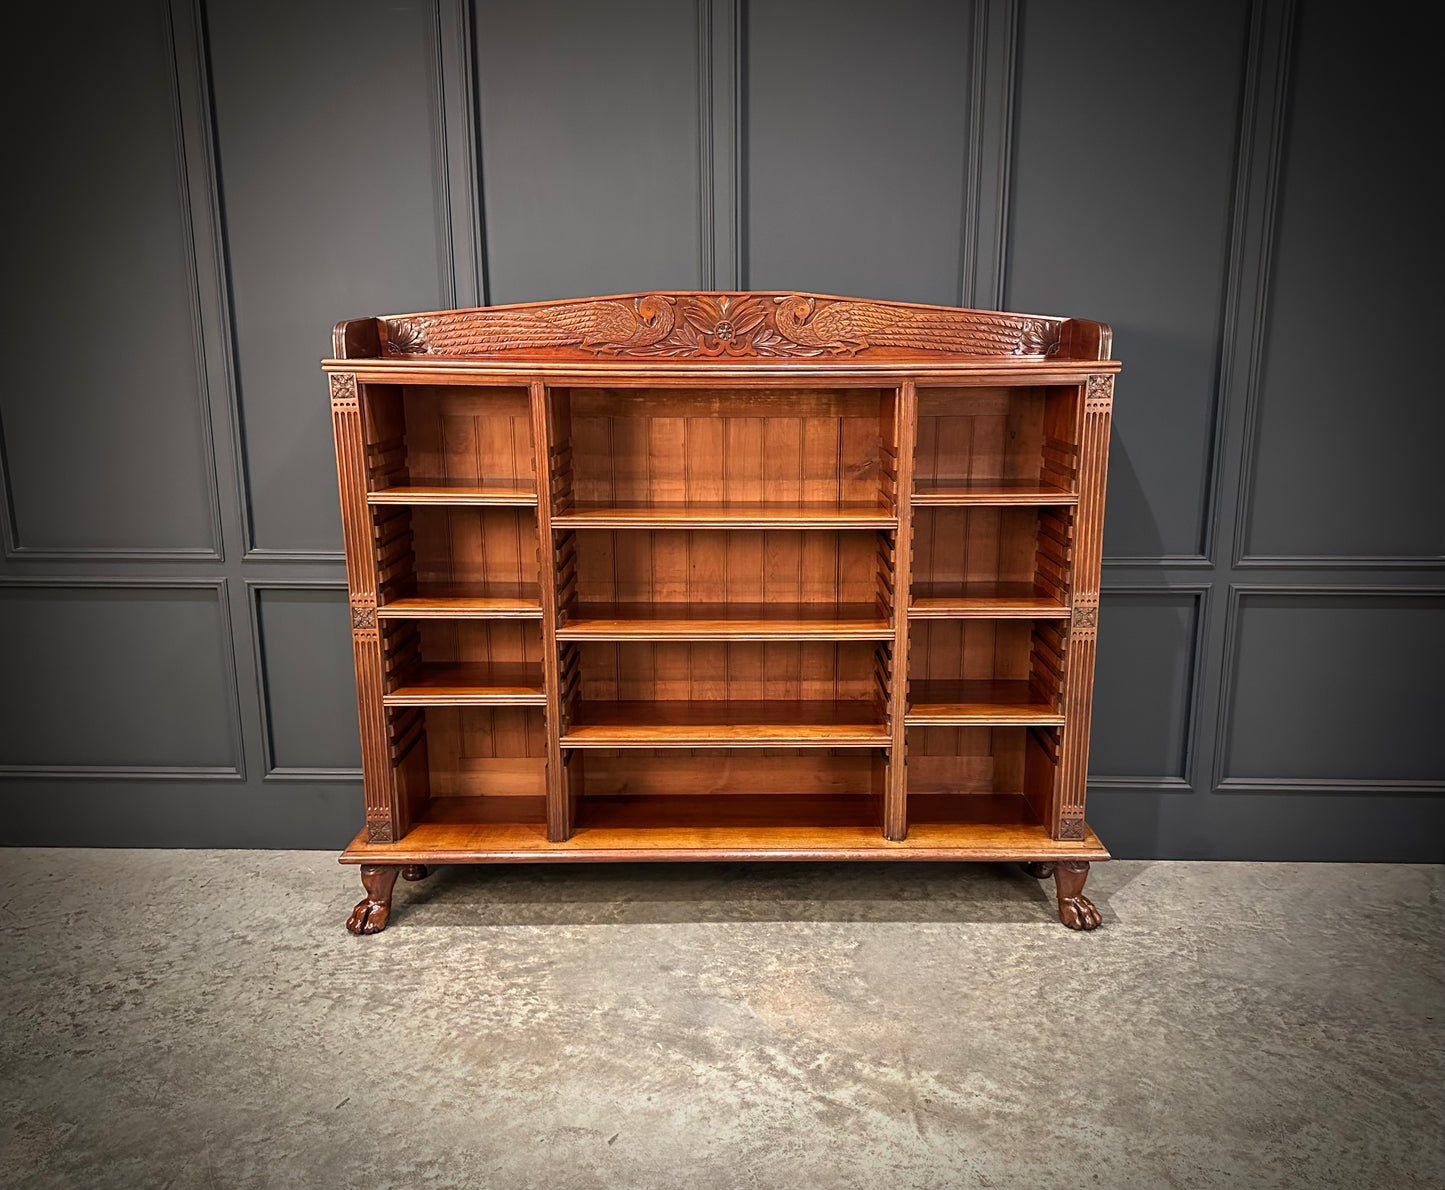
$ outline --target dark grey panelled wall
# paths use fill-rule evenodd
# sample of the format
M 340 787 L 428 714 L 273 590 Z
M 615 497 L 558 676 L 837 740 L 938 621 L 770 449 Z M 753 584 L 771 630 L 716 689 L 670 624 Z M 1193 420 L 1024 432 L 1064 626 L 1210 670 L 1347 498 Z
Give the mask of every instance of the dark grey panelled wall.
M 620 0 L 152 0 L 95 5 L 63 26 L 32 8 L 11 18 L 28 60 L 0 83 L 30 132 L 11 146 L 12 184 L 0 192 L 10 236 L 4 292 L 0 601 L 0 837 L 9 842 L 339 846 L 360 822 L 358 762 L 336 489 L 320 357 L 340 316 L 671 287 L 786 288 L 1088 316 L 1112 321 L 1125 370 L 1117 386 L 1089 817 L 1118 855 L 1445 859 L 1445 706 L 1436 676 L 1445 665 L 1445 405 L 1429 358 L 1442 311 L 1438 165 L 1419 145 L 1441 89 L 1425 41 L 1379 6 L 1236 0 L 1200 5 L 1052 0 Z

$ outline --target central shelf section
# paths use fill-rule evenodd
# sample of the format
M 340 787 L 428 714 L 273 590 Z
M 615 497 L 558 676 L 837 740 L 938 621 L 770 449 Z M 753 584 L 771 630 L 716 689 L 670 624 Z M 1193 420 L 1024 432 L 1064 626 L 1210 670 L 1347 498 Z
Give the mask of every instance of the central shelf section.
M 705 748 L 726 746 L 741 747 L 880 747 L 889 744 L 888 730 L 874 705 L 865 701 L 732 701 L 713 700 L 707 701 L 654 701 L 582 702 L 560 736 L 563 748 Z

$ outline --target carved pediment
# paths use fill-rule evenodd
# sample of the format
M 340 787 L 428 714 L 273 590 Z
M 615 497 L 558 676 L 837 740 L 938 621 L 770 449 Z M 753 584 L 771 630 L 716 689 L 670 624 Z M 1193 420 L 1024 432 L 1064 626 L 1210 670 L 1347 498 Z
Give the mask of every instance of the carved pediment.
M 419 314 L 384 319 L 385 354 L 460 357 L 523 355 L 562 358 L 623 357 L 673 359 L 856 357 L 903 359 L 942 354 L 951 356 L 1041 358 L 1059 351 L 1061 320 L 1026 315 L 802 294 L 752 293 L 654 293 L 615 297 Z

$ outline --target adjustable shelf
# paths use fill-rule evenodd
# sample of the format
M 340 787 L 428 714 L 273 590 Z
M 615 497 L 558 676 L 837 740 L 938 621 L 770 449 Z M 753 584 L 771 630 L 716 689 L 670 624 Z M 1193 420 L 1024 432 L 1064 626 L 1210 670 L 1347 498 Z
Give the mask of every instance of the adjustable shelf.
M 366 501 L 371 505 L 467 505 L 505 507 L 511 506 L 536 507 L 538 498 L 534 483 L 522 480 L 499 480 L 482 483 L 466 480 L 433 479 L 429 480 L 413 480 L 405 484 L 395 485 L 369 492 Z
M 405 674 L 397 685 L 382 698 L 385 706 L 438 706 L 547 705 L 541 664 L 471 662 L 445 663 L 420 663 Z
M 439 862 L 772 858 L 1032 860 L 1057 865 L 1060 912 L 1067 924 L 1090 929 L 1099 918 L 1080 891 L 1088 862 L 1108 855 L 1083 818 L 1112 373 L 1108 328 L 1091 322 L 800 295 L 676 293 L 355 320 L 339 326 L 331 377 L 362 743 L 367 826 L 342 857 L 362 866 L 368 893 L 348 924 L 360 933 L 385 925 L 392 881 L 403 866 Z
M 908 615 L 910 619 L 941 618 L 1027 618 L 1046 617 L 1067 618 L 1072 611 L 1058 591 L 1029 582 L 974 582 L 914 582 L 911 587 Z
M 950 507 L 1026 505 L 1073 505 L 1078 503 L 1079 496 L 1056 484 L 1031 480 L 919 480 L 912 495 L 912 503 L 916 506 Z
M 983 680 L 921 680 L 911 682 L 906 721 L 911 726 L 952 726 L 1059 725 L 1064 723 L 1064 715 L 1027 680 Z
M 411 594 L 395 596 L 377 608 L 377 618 L 497 618 L 542 619 L 540 585 L 527 583 L 479 582 L 475 583 L 418 583 Z

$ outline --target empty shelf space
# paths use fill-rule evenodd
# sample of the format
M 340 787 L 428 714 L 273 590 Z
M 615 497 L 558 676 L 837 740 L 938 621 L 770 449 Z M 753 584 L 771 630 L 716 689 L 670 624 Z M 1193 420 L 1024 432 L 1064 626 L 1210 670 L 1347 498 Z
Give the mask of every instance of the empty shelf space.
M 447 706 L 546 705 L 541 665 L 519 663 L 424 663 L 411 670 L 394 690 L 382 699 L 389 706 Z
M 686 640 L 709 639 L 739 640 L 800 639 L 831 640 L 878 640 L 891 638 L 893 630 L 886 615 L 874 604 L 730 603 L 635 603 L 580 603 L 568 609 L 556 635 L 561 640 Z
M 415 593 L 393 599 L 378 608 L 377 616 L 383 619 L 400 618 L 502 618 L 541 619 L 540 589 L 534 583 L 492 583 L 418 584 Z
M 514 480 L 502 479 L 486 481 L 459 479 L 412 479 L 405 484 L 385 487 L 368 493 L 367 502 L 372 505 L 462 505 L 535 507 L 538 499 L 535 487 L 529 480 Z
M 1071 608 L 1045 588 L 1025 582 L 925 582 L 912 584 L 909 611 L 910 618 L 993 618 L 1014 617 L 1019 618 L 1068 617 Z
M 1078 503 L 1079 496 L 1064 487 L 1046 481 L 1032 480 L 988 479 L 982 480 L 918 479 L 910 501 L 915 506 L 1022 505 L 1073 505 Z
M 569 511 L 552 516 L 553 527 L 587 529 L 706 528 L 728 529 L 885 528 L 896 527 L 897 521 L 890 507 L 878 502 L 819 501 L 815 502 L 698 502 L 637 501 L 611 504 L 578 502 Z
M 881 836 L 879 800 L 866 795 L 776 795 L 620 796 L 581 799 L 576 830 L 566 842 L 548 842 L 540 797 L 448 797 L 431 799 L 420 822 L 398 843 L 372 844 L 363 831 L 342 856 L 349 863 L 385 863 L 507 860 L 614 861 L 693 859 L 894 859 L 899 860 L 1108 859 L 1108 852 L 1087 827 L 1082 840 L 1054 840 L 1034 819 L 1025 800 L 1019 795 L 949 795 L 909 798 L 911 825 L 905 841 L 890 841 Z
M 621 700 L 582 702 L 560 738 L 563 748 L 667 747 L 793 747 L 886 746 L 890 739 L 876 704 L 865 700 L 834 701 L 643 701 Z
M 1063 724 L 1064 716 L 1042 698 L 1028 680 L 912 680 L 910 684 L 906 723 L 912 726 Z

